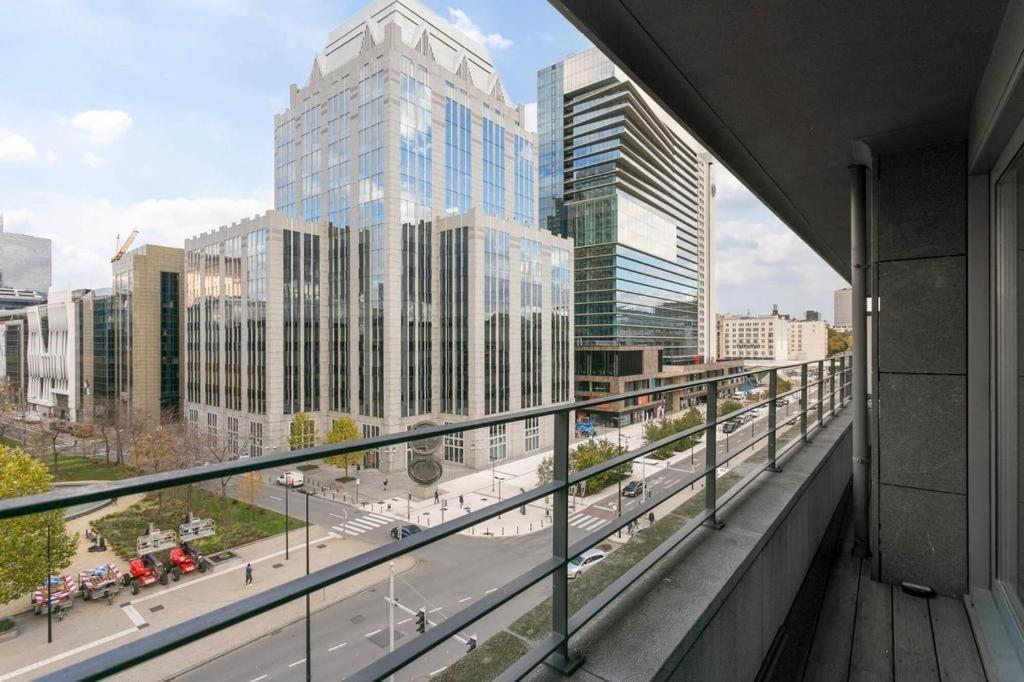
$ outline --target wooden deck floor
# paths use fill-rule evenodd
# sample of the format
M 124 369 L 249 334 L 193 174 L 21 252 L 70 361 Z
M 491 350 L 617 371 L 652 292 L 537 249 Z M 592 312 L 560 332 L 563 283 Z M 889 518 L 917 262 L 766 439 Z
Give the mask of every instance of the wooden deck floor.
M 817 682 L 849 680 L 974 682 L 986 680 L 973 633 L 962 601 L 946 597 L 925 598 L 906 595 L 899 587 L 871 581 L 868 561 L 851 556 L 852 533 L 848 514 L 841 529 L 842 537 L 824 581 L 818 580 L 817 596 L 805 605 L 803 616 L 814 618 L 814 628 L 804 628 L 803 643 L 789 642 L 786 647 L 787 664 L 777 667 L 768 678 Z

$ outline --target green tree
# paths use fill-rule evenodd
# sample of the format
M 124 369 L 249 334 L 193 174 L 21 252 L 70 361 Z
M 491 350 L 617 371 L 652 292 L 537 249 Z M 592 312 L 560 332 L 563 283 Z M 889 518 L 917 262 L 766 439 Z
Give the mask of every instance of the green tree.
M 66 532 L 62 510 L 53 511 L 0 520 L 0 603 L 7 603 L 32 590 L 44 582 L 51 570 L 56 572 L 69 566 L 76 551 L 77 537 Z M 0 445 L 0 499 L 47 492 L 51 487 L 52 477 L 45 465 L 20 449 Z M 47 558 L 47 528 L 51 534 L 51 549 L 49 562 Z
M 292 420 L 290 427 L 290 434 L 288 440 L 289 445 L 292 450 L 307 448 L 315 445 L 316 437 L 316 429 L 315 422 L 304 412 L 298 412 Z
M 665 418 L 655 421 L 649 421 L 644 427 L 644 437 L 647 444 L 660 440 L 702 424 L 704 419 L 696 408 L 692 408 L 681 416 L 674 419 Z M 672 442 L 659 448 L 651 456 L 657 459 L 667 459 L 677 452 L 689 449 L 701 437 L 698 433 Z
M 570 453 L 570 470 L 578 472 L 606 461 L 624 452 L 625 448 L 612 443 L 606 439 L 594 439 L 581 444 Z M 587 496 L 631 475 L 632 471 L 632 462 L 627 462 L 613 469 L 597 474 L 584 481 L 583 496 Z
M 328 444 L 336 444 L 359 439 L 361 436 L 356 424 L 350 417 L 345 416 L 335 420 L 324 441 Z M 323 458 L 325 462 L 337 467 L 344 467 L 346 479 L 349 475 L 349 467 L 362 461 L 364 454 L 363 450 L 349 453 L 337 455 Z
M 849 331 L 842 331 L 829 328 L 827 334 L 828 355 L 830 356 L 845 352 L 850 348 L 852 340 L 852 333 Z
M 781 377 L 777 377 L 776 389 L 777 395 L 787 392 L 793 388 L 791 382 Z
M 730 399 L 727 399 L 720 404 L 718 408 L 718 415 L 719 417 L 727 415 L 742 408 L 742 404 L 738 401 Z
M 263 479 L 259 472 L 255 471 L 251 471 L 242 475 L 239 484 L 240 492 L 243 498 L 249 505 L 249 521 L 252 522 L 253 518 L 253 513 L 256 507 L 256 497 L 263 484 Z
M 553 459 L 551 455 L 545 455 L 537 466 L 537 470 L 538 481 L 541 486 L 551 482 L 553 479 Z

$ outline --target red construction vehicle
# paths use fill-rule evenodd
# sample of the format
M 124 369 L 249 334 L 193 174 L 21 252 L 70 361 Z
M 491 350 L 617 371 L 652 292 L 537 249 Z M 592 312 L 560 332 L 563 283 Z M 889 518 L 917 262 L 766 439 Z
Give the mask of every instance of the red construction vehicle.
M 207 561 L 200 550 L 196 549 L 191 543 L 195 540 L 215 534 L 215 522 L 211 519 L 196 518 L 190 511 L 186 521 L 179 526 L 178 545 L 170 550 L 169 560 L 171 579 L 177 581 L 182 574 L 186 574 L 198 570 L 201 574 L 207 570 Z
M 157 582 L 164 585 L 168 583 L 169 575 L 156 553 L 176 546 L 176 537 L 174 531 L 160 531 L 150 522 L 147 535 L 141 536 L 137 539 L 137 548 L 138 556 L 129 562 L 128 570 L 124 575 L 122 579 L 125 586 L 130 588 L 132 594 L 137 595 L 141 587 L 151 585 Z

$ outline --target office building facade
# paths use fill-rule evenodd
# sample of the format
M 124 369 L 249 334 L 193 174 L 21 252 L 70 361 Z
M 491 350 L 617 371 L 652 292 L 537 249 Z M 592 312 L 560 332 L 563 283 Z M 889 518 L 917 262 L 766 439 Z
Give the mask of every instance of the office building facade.
M 833 327 L 837 329 L 846 330 L 852 329 L 852 289 L 847 287 L 835 290 L 834 295 L 834 304 Z
M 45 295 L 52 283 L 52 243 L 50 239 L 21 234 L 5 232 L 2 215 L 0 215 L 0 287 L 33 291 Z
M 572 244 L 539 227 L 536 215 L 536 136 L 524 128 L 524 108 L 510 105 L 488 52 L 433 13 L 412 2 L 376 2 L 330 35 L 324 50 L 315 57 L 308 83 L 291 89 L 289 109 L 275 117 L 275 213 L 190 240 L 185 245 L 189 285 L 186 338 L 187 414 L 202 427 L 223 429 L 227 418 L 260 423 L 251 449 L 258 454 L 286 446 L 288 424 L 298 411 L 312 415 L 320 438 L 338 415 L 352 415 L 366 435 L 403 431 L 424 423 L 454 422 L 572 398 Z M 266 348 L 283 367 L 244 369 L 266 377 L 263 413 L 236 401 L 233 415 L 208 379 L 222 373 L 219 347 L 218 306 L 227 305 L 221 284 L 209 290 L 207 268 L 225 268 L 224 258 L 240 258 L 243 277 L 249 277 L 249 232 L 266 231 Z M 533 451 L 550 442 L 550 419 L 447 438 L 439 455 L 452 462 L 478 467 Z M 390 470 L 405 469 L 405 453 L 368 453 L 366 464 Z M 248 311 L 247 288 L 242 287 L 243 320 Z M 276 322 L 279 295 L 285 316 Z M 193 269 L 204 273 L 195 285 Z
M 155 420 L 174 421 L 181 417 L 181 398 L 182 278 L 184 251 L 179 248 L 151 245 L 144 245 L 128 252 L 113 262 L 113 299 L 111 310 L 101 309 L 100 316 L 111 315 L 108 321 L 112 325 L 113 345 L 114 395 L 117 401 L 117 410 Z
M 717 335 L 719 358 L 742 358 L 755 365 L 813 361 L 827 358 L 827 324 L 822 320 L 795 320 L 786 315 L 780 314 L 776 305 L 770 315 L 729 315 L 721 314 L 717 316 Z
M 662 348 L 665 364 L 691 364 L 712 361 L 716 357 L 713 288 L 711 157 L 601 52 L 594 49 L 571 56 L 538 72 L 538 100 L 540 224 L 553 233 L 575 239 L 575 318 L 577 347 L 653 345 Z

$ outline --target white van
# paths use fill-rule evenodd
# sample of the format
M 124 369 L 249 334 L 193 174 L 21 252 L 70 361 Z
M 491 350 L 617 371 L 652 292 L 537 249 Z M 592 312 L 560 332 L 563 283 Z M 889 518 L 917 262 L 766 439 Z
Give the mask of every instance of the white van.
M 304 483 L 304 476 L 302 472 L 298 471 L 289 471 L 279 475 L 276 482 L 280 485 L 287 487 L 301 487 Z

